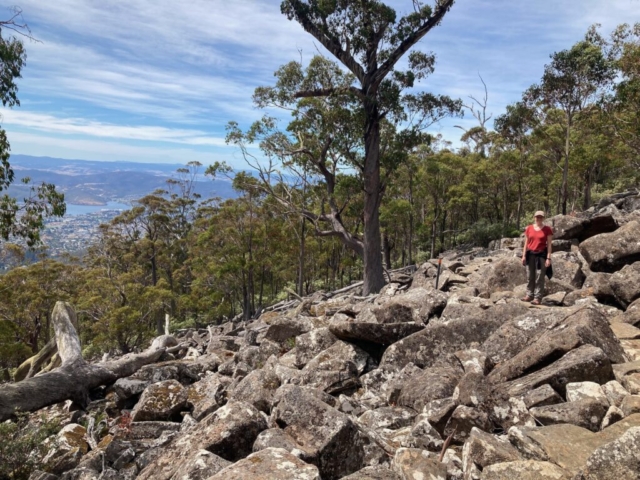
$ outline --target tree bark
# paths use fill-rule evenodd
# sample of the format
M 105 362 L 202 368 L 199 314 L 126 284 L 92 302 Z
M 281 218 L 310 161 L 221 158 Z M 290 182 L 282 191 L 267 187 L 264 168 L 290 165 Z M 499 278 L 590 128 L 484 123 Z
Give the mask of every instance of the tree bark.
M 13 417 L 17 411 L 30 412 L 70 399 L 84 407 L 89 403 L 88 395 L 90 390 L 114 382 L 119 378 L 130 376 L 143 366 L 158 360 L 165 351 L 164 342 L 156 342 L 147 350 L 139 354 L 129 355 L 115 361 L 92 364 L 86 363 L 82 357 L 80 341 L 74 324 L 75 312 L 69 304 L 64 302 L 57 302 L 54 308 L 52 317 L 55 333 L 55 339 L 62 366 L 52 371 L 14 384 L 5 385 L 0 391 L 0 422 Z

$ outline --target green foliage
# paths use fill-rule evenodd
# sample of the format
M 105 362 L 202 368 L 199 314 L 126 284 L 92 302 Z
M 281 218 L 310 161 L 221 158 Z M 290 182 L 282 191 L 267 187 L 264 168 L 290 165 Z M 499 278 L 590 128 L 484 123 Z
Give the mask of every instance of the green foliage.
M 55 421 L 49 421 L 42 417 L 39 421 L 28 422 L 28 415 L 19 415 L 16 421 L 7 421 L 0 424 L 0 473 L 0 479 L 27 480 L 32 471 L 41 468 L 40 462 L 47 452 L 44 440 L 49 437 L 56 434 L 60 429 L 59 423 Z

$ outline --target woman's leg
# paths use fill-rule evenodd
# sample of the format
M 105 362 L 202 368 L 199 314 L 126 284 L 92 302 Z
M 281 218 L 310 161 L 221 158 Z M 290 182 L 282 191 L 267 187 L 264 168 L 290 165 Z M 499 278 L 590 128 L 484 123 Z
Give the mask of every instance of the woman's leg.
M 534 255 L 529 255 L 527 267 L 528 271 L 528 278 L 527 291 L 526 295 L 530 298 L 534 298 L 534 296 L 536 285 L 536 260 Z
M 534 299 L 542 300 L 544 293 L 545 284 L 546 276 L 546 266 L 543 259 L 541 262 L 541 269 L 537 271 L 537 277 L 535 282 Z

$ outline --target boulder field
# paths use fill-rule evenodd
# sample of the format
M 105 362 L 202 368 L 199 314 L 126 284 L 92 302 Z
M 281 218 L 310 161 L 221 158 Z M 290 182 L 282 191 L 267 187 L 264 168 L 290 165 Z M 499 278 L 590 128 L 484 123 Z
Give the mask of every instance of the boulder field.
M 556 216 L 547 221 L 555 230 L 554 274 L 541 307 L 522 302 L 526 272 L 520 261 L 522 239 L 502 239 L 489 248 L 444 253 L 439 285 L 435 285 L 437 261 L 428 261 L 409 275 L 395 276 L 380 294 L 362 297 L 356 288 L 332 294 L 322 292 L 266 310 L 256 319 L 176 332 L 177 341 L 185 347 L 95 393 L 95 399 L 83 410 L 71 411 L 66 403 L 38 411 L 63 419 L 64 425 L 45 460 L 46 472 L 34 472 L 32 479 L 123 479 L 174 480 L 185 479 L 514 480 L 637 480 L 640 476 L 640 195 L 635 191 L 604 199 L 597 207 L 574 216 Z

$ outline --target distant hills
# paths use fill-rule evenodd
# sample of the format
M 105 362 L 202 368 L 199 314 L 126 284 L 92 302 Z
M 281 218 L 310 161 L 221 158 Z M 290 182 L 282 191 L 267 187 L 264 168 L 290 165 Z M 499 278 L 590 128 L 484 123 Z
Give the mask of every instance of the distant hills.
M 178 164 L 158 164 L 127 162 L 120 161 L 108 162 L 63 159 L 50 157 L 36 157 L 16 154 L 11 156 L 10 162 L 15 172 L 16 180 L 9 190 L 9 194 L 17 198 L 21 198 L 28 194 L 29 186 L 20 183 L 20 178 L 29 177 L 34 185 L 43 182 L 55 184 L 60 191 L 64 192 L 67 203 L 79 205 L 103 205 L 111 201 L 129 201 L 137 199 L 158 189 L 168 189 L 167 180 L 174 176 L 177 169 L 185 166 Z M 196 183 L 195 191 L 205 198 L 217 197 L 226 198 L 236 197 L 236 193 L 227 179 L 212 180 L 204 175 L 204 165 L 200 177 Z

